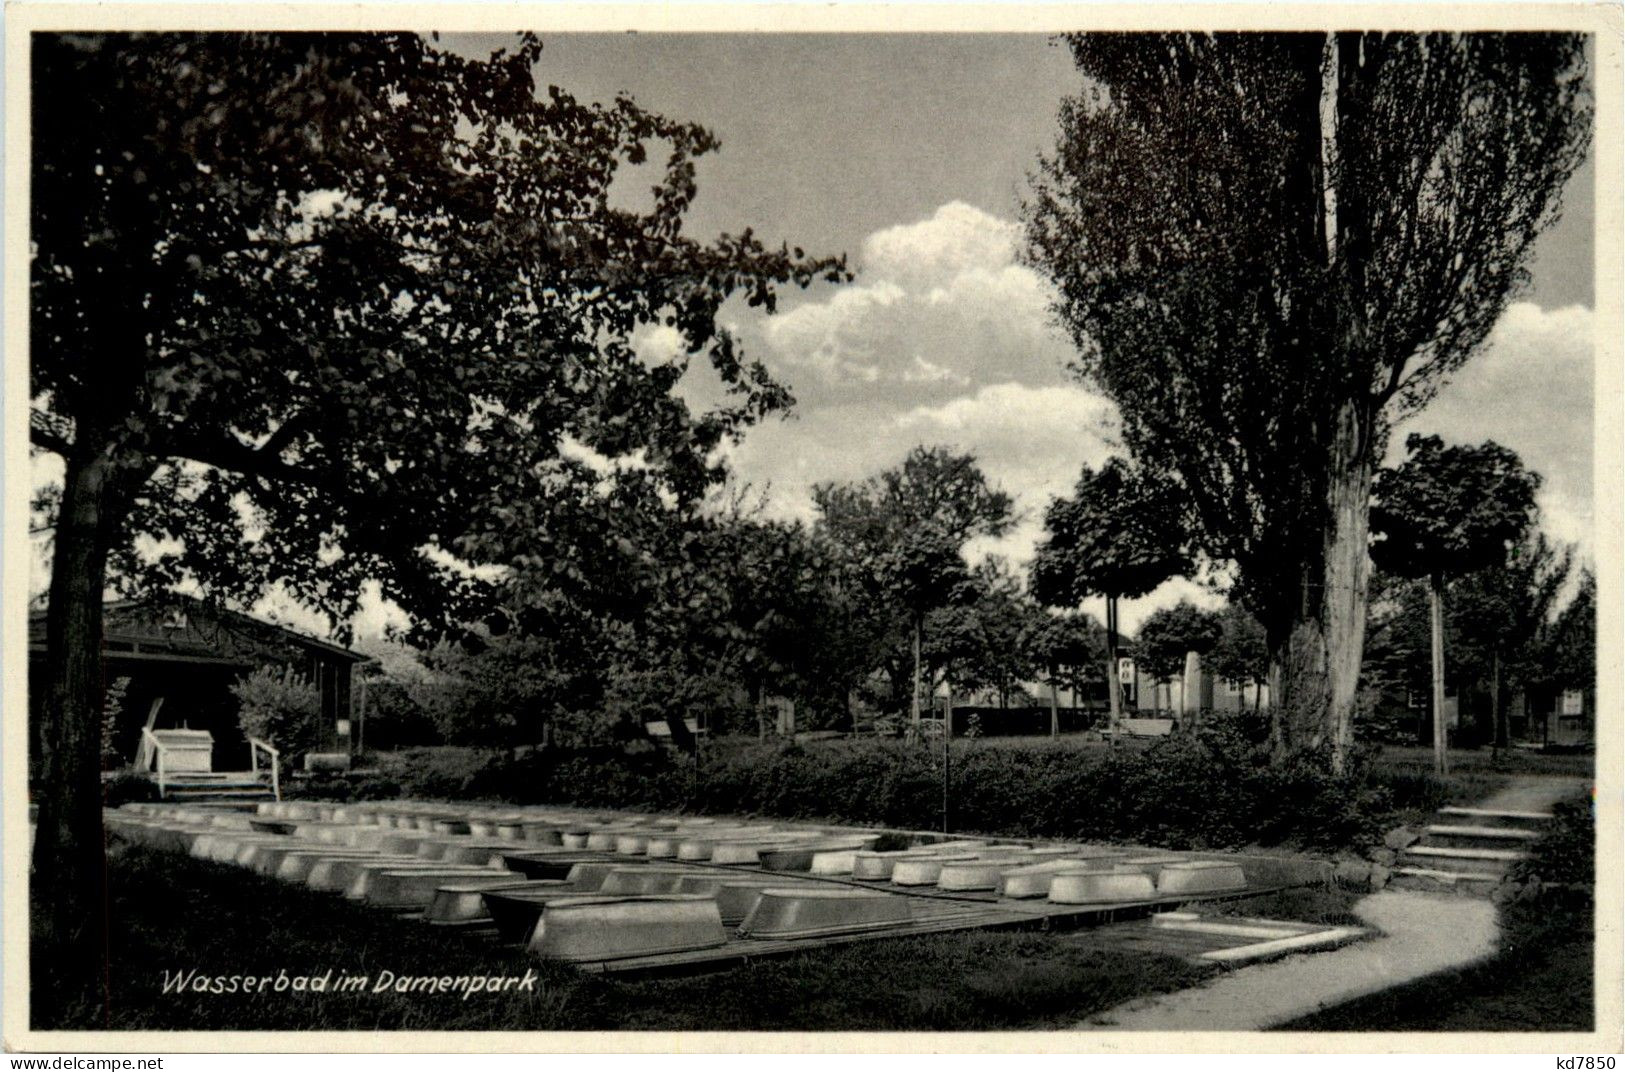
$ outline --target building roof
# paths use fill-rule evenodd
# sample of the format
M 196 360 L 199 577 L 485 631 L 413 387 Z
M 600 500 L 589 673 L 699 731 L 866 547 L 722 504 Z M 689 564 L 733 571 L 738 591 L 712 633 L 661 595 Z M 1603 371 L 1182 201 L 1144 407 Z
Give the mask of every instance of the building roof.
M 371 657 L 299 631 L 191 597 L 167 596 L 160 602 L 117 600 L 104 604 L 104 654 L 113 657 L 148 657 L 160 659 L 253 665 L 271 659 L 287 659 L 299 653 L 354 663 L 371 662 Z M 29 648 L 32 655 L 46 651 L 45 610 L 31 612 L 29 624 Z

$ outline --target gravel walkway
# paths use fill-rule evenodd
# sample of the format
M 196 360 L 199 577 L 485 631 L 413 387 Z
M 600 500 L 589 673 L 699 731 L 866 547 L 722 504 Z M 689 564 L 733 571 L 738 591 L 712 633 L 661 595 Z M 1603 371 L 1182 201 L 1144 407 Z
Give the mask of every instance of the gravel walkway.
M 1303 954 L 1222 974 L 1206 985 L 1157 997 L 1132 1001 L 1096 1015 L 1078 1027 L 1091 1030 L 1222 1031 L 1262 1030 L 1321 1009 L 1486 957 L 1494 952 L 1498 933 L 1495 907 L 1487 900 L 1409 891 L 1382 891 L 1358 901 L 1352 910 L 1365 923 L 1383 934 L 1330 952 Z
M 1416 891 L 1385 890 L 1356 902 L 1351 911 L 1380 935 L 1330 952 L 1302 954 L 1221 974 L 1205 985 L 1157 997 L 1137 999 L 1098 1014 L 1078 1026 L 1085 1030 L 1231 1031 L 1266 1029 L 1334 1005 L 1484 959 L 1495 952 L 1499 932 L 1496 909 L 1490 900 Z M 1583 778 L 1521 776 L 1476 807 L 1509 810 L 1544 810 L 1587 785 Z

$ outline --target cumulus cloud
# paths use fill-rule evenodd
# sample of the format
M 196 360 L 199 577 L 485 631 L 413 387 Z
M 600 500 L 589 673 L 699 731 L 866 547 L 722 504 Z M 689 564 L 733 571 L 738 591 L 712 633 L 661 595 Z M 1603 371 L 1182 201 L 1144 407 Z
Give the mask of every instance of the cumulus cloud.
M 857 281 L 763 321 L 758 342 L 766 362 L 790 381 L 804 404 L 840 403 L 858 398 L 916 404 L 948 400 L 965 389 L 1006 382 L 1053 384 L 1064 381 L 1072 347 L 1049 318 L 1050 288 L 1036 272 L 1018 263 L 1019 225 L 955 201 L 925 219 L 873 233 L 856 259 Z

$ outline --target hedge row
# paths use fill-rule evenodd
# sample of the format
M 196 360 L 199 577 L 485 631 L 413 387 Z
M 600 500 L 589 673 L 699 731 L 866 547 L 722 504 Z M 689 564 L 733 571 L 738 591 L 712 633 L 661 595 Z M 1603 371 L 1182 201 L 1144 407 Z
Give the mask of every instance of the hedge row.
M 1148 747 L 1085 750 L 955 743 L 948 776 L 948 827 L 956 832 L 1126 842 L 1175 848 L 1270 846 L 1329 848 L 1368 845 L 1394 823 L 1396 809 L 1432 809 L 1443 794 L 1429 783 L 1386 779 L 1365 762 L 1352 773 L 1334 777 L 1322 763 L 1307 759 L 1284 766 L 1271 765 L 1256 744 L 1216 731 L 1196 739 L 1171 736 Z M 940 747 L 866 740 L 823 742 L 811 746 L 754 744 L 710 747 L 698 758 L 668 751 L 536 754 L 516 761 L 466 749 L 423 749 L 382 758 L 377 773 L 348 789 L 353 796 L 432 798 L 778 817 L 919 829 L 943 828 L 943 780 Z

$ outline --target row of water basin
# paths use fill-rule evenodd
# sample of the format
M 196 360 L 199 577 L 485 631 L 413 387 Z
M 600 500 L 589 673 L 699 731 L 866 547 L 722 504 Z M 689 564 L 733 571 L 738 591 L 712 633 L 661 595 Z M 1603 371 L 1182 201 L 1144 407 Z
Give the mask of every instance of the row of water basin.
M 228 864 L 447 927 L 486 927 L 542 956 L 576 962 L 601 962 L 710 949 L 734 943 L 807 939 L 892 930 L 987 912 L 990 905 L 1110 906 L 1225 894 L 1248 886 L 1240 863 L 1081 845 L 1032 845 L 985 839 L 936 840 L 879 831 L 822 828 L 708 818 L 610 814 L 556 808 L 507 811 L 397 802 L 346 805 L 309 802 L 262 802 L 251 812 L 205 805 L 132 804 L 108 813 L 109 829 L 127 840 Z

